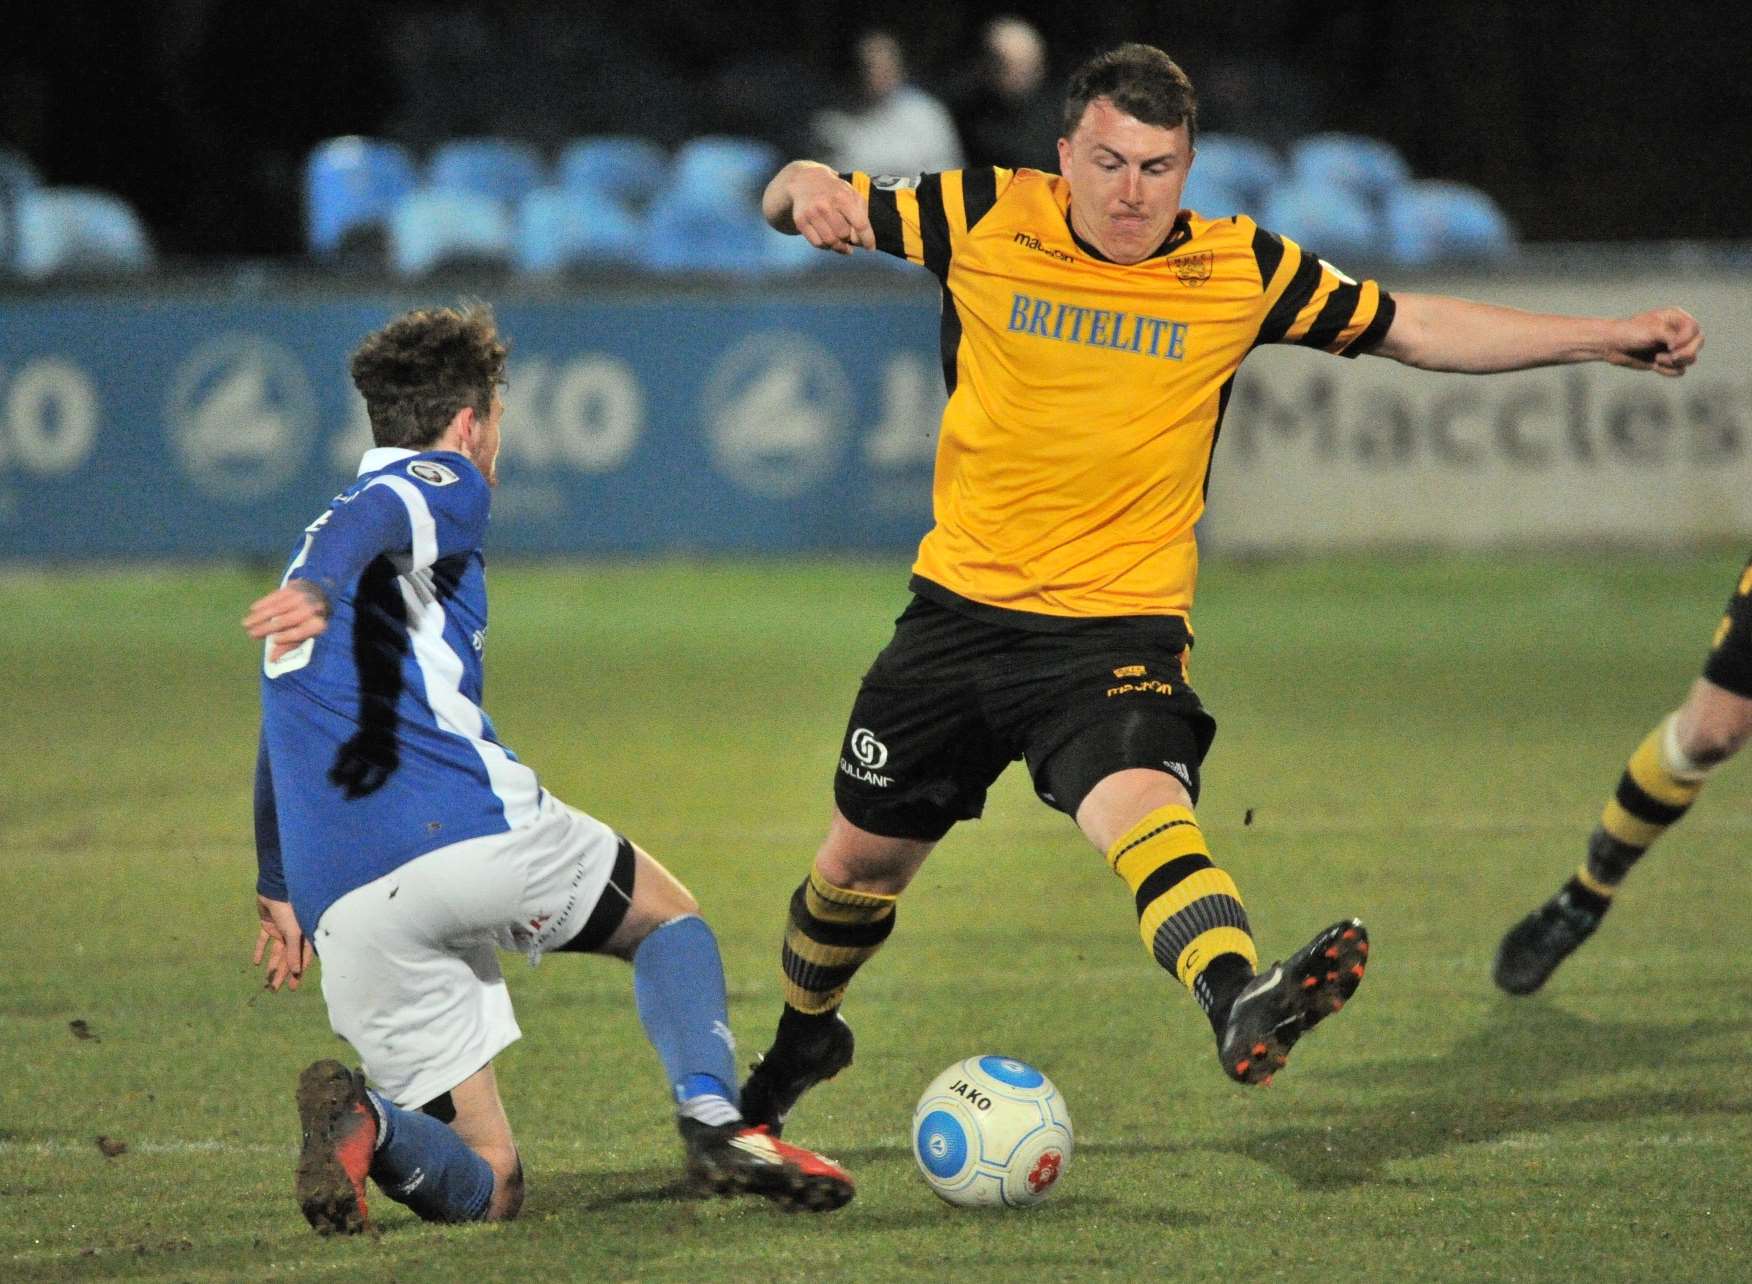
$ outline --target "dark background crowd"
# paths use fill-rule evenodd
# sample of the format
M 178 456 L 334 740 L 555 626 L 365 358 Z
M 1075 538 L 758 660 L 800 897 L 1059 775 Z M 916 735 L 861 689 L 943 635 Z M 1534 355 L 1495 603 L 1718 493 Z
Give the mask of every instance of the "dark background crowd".
M 873 0 L 851 7 L 804 0 L 727 7 L 690 0 L 516 0 L 499 4 L 409 0 L 161 0 L 146 5 L 70 0 L 36 8 L 0 42 L 0 147 L 22 152 L 49 182 L 107 187 L 135 203 L 162 249 L 179 255 L 288 255 L 301 247 L 300 166 L 314 142 L 347 132 L 384 136 L 421 150 L 454 135 L 497 133 L 551 147 L 575 135 L 632 132 L 669 145 L 703 133 L 764 137 L 790 154 L 820 154 L 823 116 L 858 110 L 872 75 L 898 76 L 950 113 L 966 161 L 1049 166 L 1063 77 L 1083 57 L 1129 38 L 1160 44 L 1185 66 L 1201 92 L 1203 126 L 1281 142 L 1319 129 L 1367 133 L 1396 143 L 1418 174 L 1463 180 L 1495 195 L 1527 241 L 1752 240 L 1752 188 L 1742 156 L 1752 96 L 1733 6 L 1710 3 L 1519 3 L 1107 0 L 1102 5 Z M 1026 50 L 993 48 L 992 19 L 1013 14 L 1042 41 L 1034 73 Z M 872 68 L 869 32 L 890 32 L 885 69 Z

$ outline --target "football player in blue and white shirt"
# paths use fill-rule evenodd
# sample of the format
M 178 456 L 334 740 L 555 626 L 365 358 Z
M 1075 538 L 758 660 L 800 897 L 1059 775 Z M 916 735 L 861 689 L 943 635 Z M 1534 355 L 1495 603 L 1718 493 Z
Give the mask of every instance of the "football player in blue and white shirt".
M 561 802 L 500 742 L 480 703 L 487 602 L 482 551 L 499 446 L 505 348 L 486 307 L 408 312 L 368 337 L 352 357 L 351 377 L 366 401 L 376 447 L 365 454 L 357 478 L 302 533 L 280 587 L 251 605 L 243 627 L 265 645 L 255 804 L 260 925 L 254 961 L 267 957 L 269 989 L 297 988 L 315 949 L 331 1025 L 362 1058 L 362 1074 L 328 1059 L 305 1068 L 296 1093 L 304 1137 L 295 1186 L 306 1218 L 322 1233 L 364 1229 L 366 1176 L 427 1221 L 510 1219 L 522 1204 L 522 1170 L 491 1063 L 519 1034 L 497 953 L 603 952 L 632 962 L 637 1011 L 670 1079 L 693 1182 L 718 1194 L 747 1190 L 795 1207 L 834 1209 L 853 1196 L 851 1178 L 828 1160 L 745 1125 L 736 1105 L 736 1079 L 718 946 L 690 893 L 651 856 L 601 822 Z

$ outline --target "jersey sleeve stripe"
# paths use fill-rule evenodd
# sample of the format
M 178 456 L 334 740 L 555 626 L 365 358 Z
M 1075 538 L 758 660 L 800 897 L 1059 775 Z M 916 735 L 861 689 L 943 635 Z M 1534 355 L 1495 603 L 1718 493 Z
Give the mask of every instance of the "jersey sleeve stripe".
M 1321 281 L 1322 274 L 1318 258 L 1304 249 L 1293 275 L 1262 323 L 1255 345 L 1263 345 L 1281 341 L 1302 310 L 1312 299 Z
M 995 203 L 998 185 L 998 171 L 992 167 L 979 167 L 963 171 L 961 184 L 966 230 L 970 232 L 990 210 Z
M 943 199 L 945 218 L 945 226 L 952 244 L 967 233 L 967 222 L 964 200 L 964 177 L 961 171 L 942 173 L 940 188 Z
M 1386 290 L 1377 288 L 1378 296 L 1376 309 L 1373 317 L 1365 328 L 1340 351 L 1340 355 L 1352 358 L 1373 351 L 1383 339 L 1390 328 L 1396 312 L 1396 302 Z
M 915 194 L 918 208 L 918 222 L 922 244 L 922 261 L 924 266 L 941 279 L 947 276 L 951 251 L 949 230 L 943 193 L 943 174 L 929 173 L 921 177 Z
M 1362 292 L 1360 285 L 1341 282 L 1327 297 L 1323 306 L 1306 332 L 1294 342 L 1312 348 L 1329 349 L 1350 324 L 1358 309 Z
M 1286 250 L 1280 238 L 1265 229 L 1256 227 L 1252 247 L 1260 277 L 1261 288 L 1268 290 Z
M 410 571 L 425 569 L 437 560 L 436 524 L 424 496 L 413 483 L 399 476 L 381 476 L 368 483 L 366 488 L 383 485 L 400 498 L 408 514 L 411 530 L 411 563 L 406 569 Z
M 919 223 L 920 216 L 917 190 L 904 188 L 894 190 L 894 197 L 901 224 L 903 255 L 910 262 L 923 265 L 925 261 Z
M 868 214 L 878 251 L 898 257 L 906 257 L 903 229 L 896 201 L 897 192 L 871 188 L 867 194 L 867 204 Z

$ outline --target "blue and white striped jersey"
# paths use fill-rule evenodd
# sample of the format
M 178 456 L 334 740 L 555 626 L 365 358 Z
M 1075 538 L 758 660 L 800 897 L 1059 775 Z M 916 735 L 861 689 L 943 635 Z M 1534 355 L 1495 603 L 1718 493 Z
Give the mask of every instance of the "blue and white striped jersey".
M 481 472 L 460 453 L 378 448 L 365 453 L 357 479 L 305 531 L 284 579 L 306 578 L 322 587 L 333 610 L 324 633 L 262 668 L 262 736 L 254 791 L 260 892 L 291 902 L 304 932 L 313 938 L 322 912 L 339 897 L 432 849 L 520 826 L 536 817 L 541 791 L 536 775 L 499 742 L 481 703 L 487 603 L 482 546 L 491 492 Z

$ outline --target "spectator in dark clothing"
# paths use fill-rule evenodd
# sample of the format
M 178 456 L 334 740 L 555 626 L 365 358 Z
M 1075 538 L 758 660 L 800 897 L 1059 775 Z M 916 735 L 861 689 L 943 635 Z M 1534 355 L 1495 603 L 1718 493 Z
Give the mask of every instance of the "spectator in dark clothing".
M 981 63 L 971 83 L 954 100 L 952 109 L 969 165 L 1023 166 L 1057 172 L 1057 141 L 1062 132 L 1061 105 L 1046 82 L 1047 64 L 1044 40 L 1030 24 L 1017 17 L 996 17 L 983 30 Z

